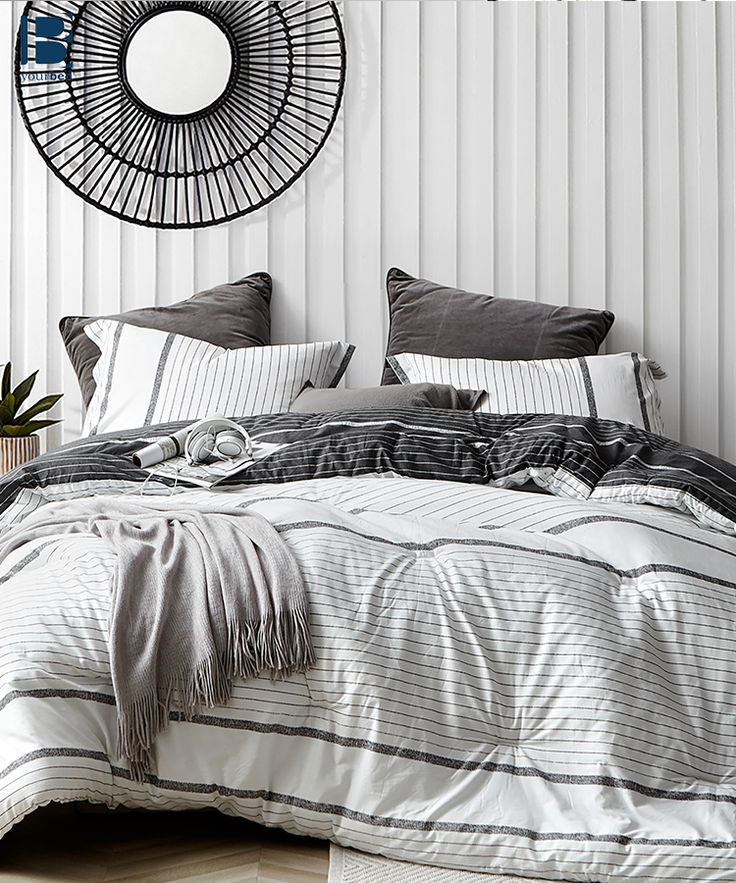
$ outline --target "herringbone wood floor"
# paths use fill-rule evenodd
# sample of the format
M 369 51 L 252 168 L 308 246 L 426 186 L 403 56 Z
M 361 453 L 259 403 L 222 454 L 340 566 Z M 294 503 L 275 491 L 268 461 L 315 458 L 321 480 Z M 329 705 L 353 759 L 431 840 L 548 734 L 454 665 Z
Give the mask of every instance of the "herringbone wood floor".
M 324 842 L 297 837 L 211 812 L 187 813 L 89 812 L 85 806 L 51 806 L 37 811 L 14 828 L 0 843 L 0 882 L 5 883 L 128 883 L 170 883 L 177 881 L 209 883 L 326 883 L 328 867 L 328 845 Z

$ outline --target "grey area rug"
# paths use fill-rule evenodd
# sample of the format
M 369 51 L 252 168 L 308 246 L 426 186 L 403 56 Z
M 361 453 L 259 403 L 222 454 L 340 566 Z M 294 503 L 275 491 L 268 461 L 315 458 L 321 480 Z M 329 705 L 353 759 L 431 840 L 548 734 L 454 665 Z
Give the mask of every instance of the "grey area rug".
M 453 870 L 397 861 L 341 847 L 331 843 L 328 883 L 539 883 L 539 879 Z

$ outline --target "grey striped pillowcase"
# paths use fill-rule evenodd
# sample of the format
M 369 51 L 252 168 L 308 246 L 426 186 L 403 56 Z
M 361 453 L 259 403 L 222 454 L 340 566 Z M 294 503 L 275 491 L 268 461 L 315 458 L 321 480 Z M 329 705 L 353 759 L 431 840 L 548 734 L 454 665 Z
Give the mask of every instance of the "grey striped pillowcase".
M 316 388 L 336 386 L 343 375 L 354 350 L 354 346 L 338 341 L 228 349 L 189 337 L 106 319 L 99 319 L 85 326 L 84 331 L 99 348 L 101 356 L 94 369 L 96 388 L 85 417 L 83 436 L 180 420 L 194 420 L 215 414 L 231 417 L 242 417 L 265 413 L 285 412 L 308 380 Z
M 665 433 L 656 381 L 667 376 L 657 363 L 636 353 L 581 357 L 572 359 L 518 360 L 509 361 L 466 358 L 449 358 L 410 353 L 388 356 L 388 363 L 402 383 L 418 383 L 425 382 L 449 384 L 459 388 L 485 389 L 486 393 L 475 410 L 500 414 L 556 414 L 597 417 L 627 423 L 660 434 Z

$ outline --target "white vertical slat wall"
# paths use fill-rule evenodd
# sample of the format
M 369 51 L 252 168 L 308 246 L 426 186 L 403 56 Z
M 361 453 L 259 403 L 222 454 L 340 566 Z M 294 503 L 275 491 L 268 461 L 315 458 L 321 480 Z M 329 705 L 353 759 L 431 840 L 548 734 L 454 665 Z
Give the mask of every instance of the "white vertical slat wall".
M 479 291 L 557 303 L 611 308 L 618 316 L 607 350 L 639 349 L 662 363 L 671 377 L 661 385 L 668 433 L 736 460 L 736 43 L 736 11 L 731 3 L 488 3 L 483 0 L 346 0 L 340 5 L 347 35 L 349 69 L 343 109 L 332 137 L 309 173 L 280 199 L 248 218 L 203 231 L 155 231 L 120 222 L 83 203 L 47 170 L 23 128 L 12 90 L 12 46 L 22 3 L 0 3 L 0 207 L 0 361 L 11 357 L 18 372 L 40 369 L 39 392 L 63 390 L 63 425 L 48 433 L 51 446 L 77 434 L 82 416 L 78 394 L 58 337 L 57 320 L 64 314 L 111 312 L 154 303 L 167 304 L 218 282 L 265 268 L 274 276 L 273 325 L 276 342 L 344 336 L 359 348 L 347 378 L 351 387 L 378 383 L 388 322 L 383 279 L 389 266 Z

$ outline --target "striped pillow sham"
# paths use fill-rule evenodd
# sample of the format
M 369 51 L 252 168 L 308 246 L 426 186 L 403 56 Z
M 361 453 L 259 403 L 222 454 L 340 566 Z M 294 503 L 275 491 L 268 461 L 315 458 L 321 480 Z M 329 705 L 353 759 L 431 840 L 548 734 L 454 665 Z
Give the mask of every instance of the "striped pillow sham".
M 655 381 L 667 376 L 657 363 L 636 353 L 581 357 L 570 359 L 518 360 L 510 361 L 438 357 L 412 353 L 388 356 L 388 363 L 402 383 L 432 382 L 486 390 L 476 410 L 491 413 L 503 414 L 518 413 L 524 414 L 539 413 L 597 417 L 627 423 L 660 434 L 664 434 L 661 403 Z
M 179 420 L 194 420 L 214 414 L 236 417 L 285 412 L 308 380 L 316 387 L 333 387 L 340 381 L 355 348 L 339 341 L 228 349 L 189 337 L 105 319 L 99 319 L 85 326 L 84 330 L 102 353 L 94 369 L 96 388 L 85 417 L 83 436 Z

